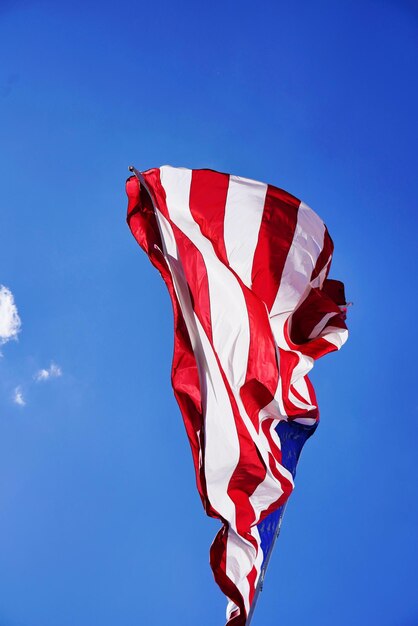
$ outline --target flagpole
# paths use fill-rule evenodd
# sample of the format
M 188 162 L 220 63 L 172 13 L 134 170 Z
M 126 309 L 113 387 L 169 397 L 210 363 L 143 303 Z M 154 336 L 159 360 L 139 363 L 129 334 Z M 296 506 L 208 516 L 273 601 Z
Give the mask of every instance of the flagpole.
M 138 180 L 140 184 L 142 184 L 150 196 L 152 198 L 151 194 L 144 177 L 143 176 L 141 172 L 137 170 L 134 166 L 130 165 L 128 169 L 129 171 L 135 175 Z

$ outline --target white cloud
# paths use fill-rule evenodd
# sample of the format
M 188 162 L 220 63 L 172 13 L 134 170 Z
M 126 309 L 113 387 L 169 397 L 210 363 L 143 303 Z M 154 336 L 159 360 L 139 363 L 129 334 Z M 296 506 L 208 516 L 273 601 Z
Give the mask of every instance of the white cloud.
M 19 386 L 14 389 L 13 396 L 13 402 L 18 405 L 21 406 L 25 406 L 26 402 L 23 395 L 22 388 Z
M 41 369 L 37 372 L 36 372 L 33 379 L 37 382 L 45 381 L 52 378 L 56 378 L 62 376 L 62 371 L 60 367 L 52 361 L 50 367 L 47 369 Z
M 3 285 L 0 285 L 0 345 L 4 344 L 12 339 L 16 339 L 21 327 L 21 321 L 14 300 L 13 294 L 8 288 Z

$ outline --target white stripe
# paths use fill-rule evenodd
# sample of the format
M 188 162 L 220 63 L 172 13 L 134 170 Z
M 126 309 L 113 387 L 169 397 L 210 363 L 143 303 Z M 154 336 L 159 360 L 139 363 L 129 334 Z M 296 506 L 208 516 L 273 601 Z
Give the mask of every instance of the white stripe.
M 251 288 L 251 275 L 255 250 L 257 245 L 260 227 L 262 219 L 267 188 L 266 184 L 240 177 L 230 176 L 229 185 L 225 209 L 224 226 L 224 239 L 229 265 L 247 286 Z
M 310 287 L 310 278 L 324 243 L 325 227 L 321 219 L 305 204 L 301 202 L 298 212 L 297 222 L 292 243 L 287 256 L 278 292 L 271 310 L 271 317 L 286 312 L 293 312 L 302 299 L 305 293 Z
M 312 405 L 311 400 L 309 389 L 306 382 L 306 378 L 304 375 L 292 384 L 295 389 L 306 402 L 307 404 L 307 410 L 309 410 L 316 407 Z
M 326 263 L 318 275 L 315 279 L 311 281 L 311 286 L 314 288 L 322 288 L 325 279 L 327 275 L 328 268 L 330 264 L 332 259 L 332 254 L 328 259 Z
M 305 203 L 301 202 L 298 211 L 297 222 L 292 242 L 286 260 L 279 288 L 270 313 L 270 323 L 275 340 L 280 348 L 294 352 L 298 357 L 299 361 L 292 373 L 291 384 L 295 385 L 300 380 L 312 369 L 314 361 L 299 351 L 291 349 L 286 340 L 284 333 L 284 327 L 289 317 L 307 296 L 311 288 L 310 279 L 318 258 L 324 245 L 325 225 L 316 213 L 309 208 Z M 278 387 L 275 394 L 275 400 L 278 401 L 283 391 Z
M 298 417 L 292 420 L 293 421 L 299 423 L 299 424 L 311 426 L 315 424 L 318 421 L 314 418 L 308 418 Z
M 231 528 L 228 530 L 227 549 L 227 559 L 230 569 L 234 574 L 237 579 L 245 570 L 250 573 L 253 567 L 256 569 L 256 575 L 254 585 L 256 587 L 261 570 L 264 555 L 261 549 L 261 540 L 257 526 L 253 526 L 250 530 L 251 534 L 256 541 L 258 546 L 257 553 L 254 560 L 253 551 L 249 553 L 247 544 L 243 544 L 241 536 L 234 532 Z M 241 584 L 242 593 L 247 614 L 249 613 L 250 607 L 249 599 L 250 591 L 250 586 L 248 581 L 245 577 Z M 232 613 L 237 607 L 235 603 L 230 601 L 227 607 L 227 619 L 229 619 Z
M 181 263 L 178 257 L 177 247 L 171 225 L 157 209 L 156 214 L 161 230 L 165 256 L 169 264 L 176 293 L 194 350 L 199 373 L 202 401 L 205 418 L 205 471 L 207 482 L 208 497 L 213 507 L 230 523 L 235 524 L 235 506 L 227 491 L 229 482 L 238 463 L 240 454 L 239 442 L 230 401 L 221 376 L 212 347 L 193 309 L 186 280 Z M 222 419 L 217 418 L 221 415 Z
M 166 193 L 166 200 L 170 218 L 195 245 L 203 256 L 208 278 L 210 298 L 210 307 L 213 341 L 214 347 L 228 380 L 232 386 L 240 387 L 245 381 L 247 367 L 250 335 L 247 311 L 245 299 L 241 289 L 236 279 L 226 266 L 220 262 L 209 239 L 203 236 L 199 226 L 194 220 L 189 207 L 189 200 L 191 180 L 191 170 L 182 171 L 180 177 L 175 168 L 164 167 L 161 171 L 161 181 Z
M 295 395 L 290 388 L 289 391 L 289 399 L 295 407 L 299 408 L 305 412 L 305 411 L 315 409 L 316 407 L 301 400 L 295 396 Z
M 247 614 L 249 611 L 249 600 L 250 586 L 247 577 L 251 570 L 255 561 L 256 553 L 252 544 L 248 543 L 231 527 L 228 530 L 226 550 L 226 572 L 228 576 L 235 584 L 239 590 L 243 598 L 245 607 Z
M 226 609 L 226 618 L 228 622 L 233 612 L 238 609 L 238 606 L 231 600 L 229 600 Z
M 322 335 L 322 339 L 323 338 L 328 341 L 339 349 L 340 349 L 343 344 L 347 341 L 348 337 L 348 330 L 336 327 L 328 327 Z
M 336 311 L 325 314 L 324 316 L 316 325 L 313 329 L 309 336 L 309 339 L 317 338 L 325 327 L 327 323 L 330 319 L 336 315 Z
M 283 401 L 283 397 L 282 380 L 280 374 L 280 354 L 276 339 L 276 357 L 278 365 L 279 371 L 278 383 L 276 388 L 275 395 L 273 399 L 267 406 L 260 410 L 259 414 L 260 424 L 263 419 L 268 418 L 272 418 L 277 420 L 275 426 L 282 420 L 287 420 L 288 416 L 285 410 Z

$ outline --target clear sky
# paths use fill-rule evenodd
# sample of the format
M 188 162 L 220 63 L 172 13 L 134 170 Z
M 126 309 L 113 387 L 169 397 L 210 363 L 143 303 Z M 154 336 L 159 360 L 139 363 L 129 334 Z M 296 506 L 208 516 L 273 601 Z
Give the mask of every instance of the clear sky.
M 415 0 L 207 2 L 53 2 L 49 0 L 2 0 L 0 7 L 0 283 L 11 291 L 22 323 L 18 338 L 1 345 L 0 374 L 0 626 L 223 626 L 225 601 L 212 579 L 207 551 L 220 524 L 204 515 L 195 487 L 191 456 L 180 414 L 171 391 L 172 310 L 164 285 L 127 229 L 124 184 L 131 162 L 141 169 L 166 164 L 212 168 L 268 182 L 286 189 L 313 207 L 328 224 L 336 249 L 331 276 L 345 281 L 348 298 L 354 302 L 349 318 L 351 337 L 341 352 L 324 358 L 313 373 L 321 410 L 321 426 L 302 454 L 297 480 L 253 624 L 257 626 L 416 626 L 418 622 L 417 564 L 418 560 L 416 322 L 417 75 L 418 9 Z

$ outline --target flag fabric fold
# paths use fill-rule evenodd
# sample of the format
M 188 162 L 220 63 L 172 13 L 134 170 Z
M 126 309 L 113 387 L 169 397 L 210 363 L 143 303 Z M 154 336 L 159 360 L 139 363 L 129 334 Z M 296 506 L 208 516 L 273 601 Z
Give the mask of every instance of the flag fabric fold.
M 191 446 L 198 490 L 206 513 L 221 520 L 222 526 L 211 547 L 210 560 L 216 582 L 228 598 L 227 626 L 245 626 L 269 546 L 266 520 L 274 518 L 293 490 L 294 468 L 282 459 L 281 423 L 298 424 L 305 429 L 314 429 L 319 417 L 315 393 L 307 375 L 316 358 L 340 348 L 347 338 L 344 307 L 345 299 L 342 282 L 327 280 L 334 246 L 323 221 L 305 204 L 281 189 L 255 181 L 210 170 L 194 170 L 164 166 L 141 173 L 142 184 L 135 176 L 127 180 L 128 223 L 133 235 L 161 274 L 169 290 L 174 312 L 174 344 L 172 382 Z

